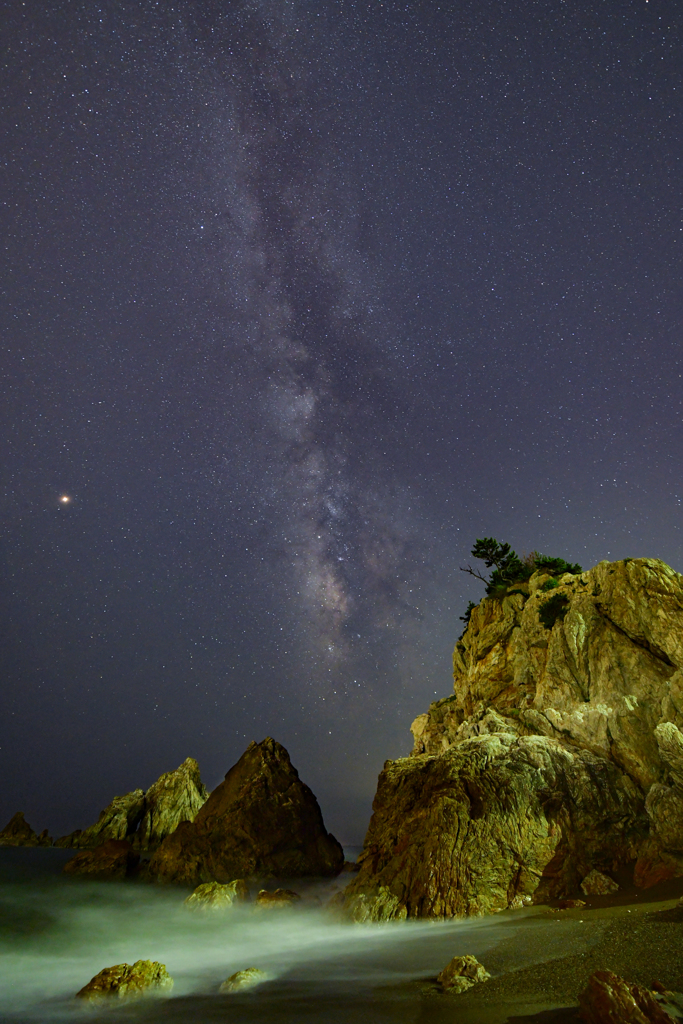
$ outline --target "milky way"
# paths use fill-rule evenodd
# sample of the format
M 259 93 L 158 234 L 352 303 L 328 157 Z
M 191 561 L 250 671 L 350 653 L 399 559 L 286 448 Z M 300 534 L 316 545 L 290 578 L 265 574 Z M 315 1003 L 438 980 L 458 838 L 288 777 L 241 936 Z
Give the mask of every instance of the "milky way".
M 483 589 L 459 571 L 476 536 L 488 535 L 589 565 L 603 558 L 652 554 L 681 568 L 681 289 L 679 18 L 660 4 L 470 3 L 439 5 L 320 2 L 54 4 L 30 10 L 17 1 L 8 4 L 3 304 L 5 461 L 4 622 L 6 818 L 21 805 L 34 825 L 64 831 L 85 824 L 115 792 L 145 785 L 192 753 L 212 786 L 253 738 L 276 735 L 319 796 L 329 825 L 347 840 L 362 837 L 377 770 L 385 758 L 408 753 L 410 720 L 450 689 L 449 659 L 465 605 Z

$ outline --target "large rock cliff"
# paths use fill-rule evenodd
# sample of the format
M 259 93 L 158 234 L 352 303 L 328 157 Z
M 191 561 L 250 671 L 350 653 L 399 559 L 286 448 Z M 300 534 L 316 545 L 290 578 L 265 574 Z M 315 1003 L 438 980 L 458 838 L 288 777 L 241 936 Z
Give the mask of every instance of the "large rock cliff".
M 636 884 L 647 885 L 683 872 L 683 578 L 658 559 L 627 559 L 556 579 L 543 572 L 509 588 L 506 596 L 485 598 L 473 611 L 466 631 L 454 650 L 454 692 L 412 723 L 415 745 L 411 756 L 384 765 L 358 874 L 346 891 L 346 907 L 356 919 L 484 914 L 532 899 L 571 895 L 591 868 L 611 872 L 634 860 Z
M 312 791 L 300 780 L 285 748 L 270 737 L 259 743 L 253 742 L 212 793 L 192 823 L 184 822 L 164 840 L 150 861 L 147 877 L 162 882 L 177 882 L 195 886 L 208 881 L 229 882 L 237 878 L 299 877 L 309 875 L 329 876 L 339 873 L 343 865 L 343 851 L 336 839 L 325 830 L 320 808 Z
M 57 846 L 87 849 L 96 847 L 110 840 L 127 840 L 133 848 L 142 851 L 153 851 L 166 836 L 173 832 L 182 821 L 192 821 L 208 798 L 208 792 L 202 782 L 198 765 L 195 759 L 188 757 L 176 770 L 165 773 L 146 791 L 137 789 L 114 799 L 100 814 L 98 821 L 83 831 L 78 831 L 57 841 Z

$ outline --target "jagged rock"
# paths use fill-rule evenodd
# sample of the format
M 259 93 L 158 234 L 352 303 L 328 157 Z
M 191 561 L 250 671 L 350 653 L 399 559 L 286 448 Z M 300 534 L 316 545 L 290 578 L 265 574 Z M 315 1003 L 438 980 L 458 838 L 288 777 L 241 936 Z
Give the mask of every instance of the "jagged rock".
M 10 820 L 0 833 L 0 846 L 48 847 L 53 845 L 53 841 L 45 829 L 39 836 L 25 820 L 23 812 L 18 811 Z
M 216 882 L 211 882 L 200 884 L 184 902 L 185 905 L 192 909 L 211 910 L 223 910 L 238 902 L 244 902 L 248 900 L 248 889 L 244 880 L 239 879 L 227 884 L 223 884 Z
M 653 993 L 636 984 L 631 984 L 612 972 L 606 971 L 597 971 L 590 977 L 587 987 L 579 994 L 580 1016 L 588 1024 L 674 1024 L 674 1018 L 659 1003 Z
M 602 895 L 613 894 L 619 890 L 619 885 L 610 877 L 594 868 L 581 882 L 580 887 L 585 895 Z
M 485 913 L 512 905 L 517 897 L 570 897 L 590 870 L 611 872 L 638 857 L 634 878 L 642 886 L 683 871 L 683 577 L 657 559 L 626 559 L 553 581 L 546 573 L 535 573 L 527 583 L 511 585 L 507 596 L 486 598 L 472 612 L 468 627 L 454 650 L 454 694 L 434 704 L 413 722 L 414 748 L 410 758 L 387 763 L 382 773 L 358 875 L 346 889 L 346 907 L 357 919 Z
M 301 897 L 295 891 L 279 888 L 271 892 L 264 889 L 260 890 L 257 895 L 254 909 L 257 911 L 276 909 L 288 908 L 300 901 Z
M 86 985 L 76 994 L 77 998 L 89 1001 L 107 1000 L 113 998 L 137 998 L 147 994 L 162 994 L 170 992 L 173 986 L 173 981 L 163 964 L 147 960 L 140 960 L 131 965 L 125 963 L 103 969 Z
M 483 966 L 473 955 L 455 956 L 437 977 L 437 981 L 444 990 L 459 993 L 463 992 L 477 984 L 489 979 L 490 975 Z
M 286 750 L 270 737 L 259 743 L 252 743 L 202 807 L 193 823 L 184 822 L 162 842 L 150 862 L 147 876 L 162 882 L 180 882 L 193 885 L 212 880 L 225 882 L 235 878 L 299 877 L 307 875 L 336 875 L 343 866 L 343 850 L 334 837 L 326 832 L 318 804 L 311 790 L 301 782 Z
M 136 848 L 143 851 L 154 850 L 165 837 L 175 830 L 181 821 L 192 821 L 208 797 L 208 793 L 201 780 L 198 763 L 189 756 L 176 770 L 164 774 L 145 792 L 139 789 L 115 798 L 101 813 L 97 822 L 84 830 L 79 830 L 57 841 L 56 846 L 87 848 L 94 848 L 109 839 L 126 840 Z
M 267 974 L 258 968 L 252 967 L 250 968 L 236 972 L 220 985 L 219 990 L 220 993 L 231 993 L 250 989 L 267 980 Z
M 208 792 L 202 782 L 198 764 L 193 758 L 189 757 L 174 771 L 165 773 L 145 792 L 144 813 L 137 834 L 136 839 L 141 849 L 152 850 L 183 821 L 192 822 L 208 798 Z
M 634 858 L 638 839 L 647 826 L 642 795 L 635 783 L 615 765 L 586 750 L 571 750 L 546 737 L 491 734 L 467 740 L 437 756 L 401 759 L 387 764 L 380 775 L 374 810 L 360 862 L 360 872 L 345 890 L 346 905 L 355 920 L 378 920 L 406 917 L 443 917 L 486 914 L 507 908 L 517 896 L 532 896 L 538 900 L 572 893 L 594 863 L 627 862 Z
M 79 841 L 83 830 L 78 829 L 67 835 L 60 837 L 54 842 L 54 846 L 60 848 L 79 848 Z
M 139 856 L 126 840 L 107 840 L 98 847 L 82 851 L 64 865 L 63 870 L 67 874 L 88 876 L 89 878 L 101 880 L 122 880 L 133 872 L 139 861 Z
M 140 788 L 129 793 L 115 797 L 111 802 L 100 814 L 97 822 L 80 832 L 77 842 L 79 848 L 90 849 L 100 846 L 105 842 L 109 840 L 125 841 L 132 837 L 140 822 L 144 811 L 144 791 Z

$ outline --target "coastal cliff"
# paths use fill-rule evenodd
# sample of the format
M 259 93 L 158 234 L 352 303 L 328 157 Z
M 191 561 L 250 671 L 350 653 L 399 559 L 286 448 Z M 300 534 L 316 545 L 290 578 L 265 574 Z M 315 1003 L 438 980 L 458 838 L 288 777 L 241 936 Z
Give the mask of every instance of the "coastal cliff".
M 454 652 L 454 692 L 413 722 L 414 749 L 410 757 L 387 763 L 381 775 L 358 874 L 345 891 L 345 908 L 356 920 L 477 915 L 576 892 L 581 881 L 593 868 L 609 874 L 633 862 L 635 883 L 644 886 L 683 874 L 683 578 L 659 559 L 628 559 L 557 577 L 542 571 L 475 606 Z

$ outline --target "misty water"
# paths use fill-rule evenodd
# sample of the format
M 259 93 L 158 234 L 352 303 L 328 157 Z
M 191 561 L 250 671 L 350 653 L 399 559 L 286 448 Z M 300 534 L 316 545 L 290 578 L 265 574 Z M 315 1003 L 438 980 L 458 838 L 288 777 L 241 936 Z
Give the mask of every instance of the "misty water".
M 71 851 L 43 850 L 0 850 L 0 1019 L 14 1022 L 83 1020 L 170 1021 L 318 1022 L 322 1023 L 418 1021 L 426 1009 L 421 983 L 434 976 L 453 956 L 472 953 L 495 971 L 561 955 L 578 942 L 585 949 L 586 939 L 574 922 L 554 923 L 532 911 L 517 911 L 485 919 L 434 923 L 421 922 L 360 926 L 338 922 L 320 905 L 349 879 L 297 884 L 306 904 L 291 911 L 255 912 L 248 904 L 223 913 L 192 912 L 183 906 L 184 890 L 136 883 L 90 882 L 61 876 L 61 867 Z M 75 993 L 105 966 L 147 958 L 164 963 L 175 982 L 170 997 L 117 1003 L 110 1008 L 89 1008 L 73 999 Z M 219 996 L 218 985 L 235 971 L 253 966 L 266 971 L 269 980 L 250 992 Z

